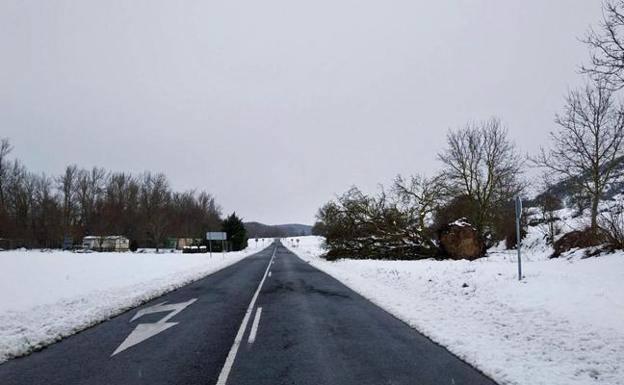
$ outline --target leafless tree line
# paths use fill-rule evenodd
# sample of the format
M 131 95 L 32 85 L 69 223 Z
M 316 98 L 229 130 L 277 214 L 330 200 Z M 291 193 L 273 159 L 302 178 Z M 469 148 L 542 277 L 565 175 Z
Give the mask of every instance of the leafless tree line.
M 221 229 L 220 209 L 212 196 L 205 192 L 188 191 L 182 192 L 173 191 L 165 175 L 148 172 L 137 175 L 121 172 L 110 172 L 98 167 L 88 170 L 79 168 L 75 165 L 68 166 L 62 175 L 55 177 L 29 172 L 18 159 L 9 159 L 12 149 L 9 139 L 0 139 L 0 247 L 63 247 L 66 239 L 73 243 L 80 243 L 84 235 L 125 235 L 137 246 L 162 247 L 168 237 L 184 237 L 203 238 L 204 231 Z

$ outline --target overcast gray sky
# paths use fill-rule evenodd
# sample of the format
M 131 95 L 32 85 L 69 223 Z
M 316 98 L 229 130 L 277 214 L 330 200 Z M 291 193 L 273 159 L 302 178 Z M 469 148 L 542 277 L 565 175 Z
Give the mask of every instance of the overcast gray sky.
M 0 0 L 0 136 L 9 136 L 15 147 L 14 153 L 32 170 L 58 175 L 68 163 L 134 172 L 149 170 L 166 172 L 176 189 L 199 188 L 213 193 L 226 212 L 235 210 L 246 219 L 274 223 L 296 222 L 311 223 L 318 206 L 355 183 L 369 192 L 399 173 L 432 173 L 440 167 L 434 156 L 443 147 L 447 128 L 496 115 L 503 119 L 522 152 L 533 152 L 545 141 L 566 90 L 580 83 L 577 67 L 587 59 L 587 50 L 577 39 L 600 18 L 600 0 L 438 0 L 370 1 L 358 0 L 172 1 L 84 0 L 78 1 Z

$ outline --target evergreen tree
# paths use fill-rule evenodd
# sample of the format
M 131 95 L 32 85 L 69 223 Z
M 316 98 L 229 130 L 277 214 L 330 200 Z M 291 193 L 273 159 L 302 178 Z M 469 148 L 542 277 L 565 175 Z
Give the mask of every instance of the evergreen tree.
M 222 226 L 222 231 L 227 233 L 228 240 L 229 240 L 232 246 L 232 250 L 235 251 L 243 250 L 247 247 L 248 239 L 247 232 L 243 222 L 241 218 L 237 217 L 236 213 L 234 212 L 223 221 Z

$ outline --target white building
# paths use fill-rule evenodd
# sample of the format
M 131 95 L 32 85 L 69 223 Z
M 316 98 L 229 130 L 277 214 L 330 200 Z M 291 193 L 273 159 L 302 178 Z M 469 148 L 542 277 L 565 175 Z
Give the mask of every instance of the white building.
M 123 236 L 87 236 L 83 238 L 82 249 L 104 251 L 128 251 L 130 243 L 129 239 Z

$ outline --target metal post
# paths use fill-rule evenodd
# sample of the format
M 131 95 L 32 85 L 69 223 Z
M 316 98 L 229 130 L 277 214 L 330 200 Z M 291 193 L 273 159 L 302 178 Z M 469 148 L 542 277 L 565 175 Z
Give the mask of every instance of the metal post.
M 518 196 L 515 203 L 516 213 L 516 224 L 517 242 L 516 247 L 517 245 L 518 265 L 518 280 L 520 281 L 522 278 L 522 274 L 521 251 L 521 238 L 520 223 L 522 212 L 522 202 L 519 196 Z
M 212 242 L 210 238 L 212 237 L 208 237 L 209 247 L 210 259 L 212 256 Z

